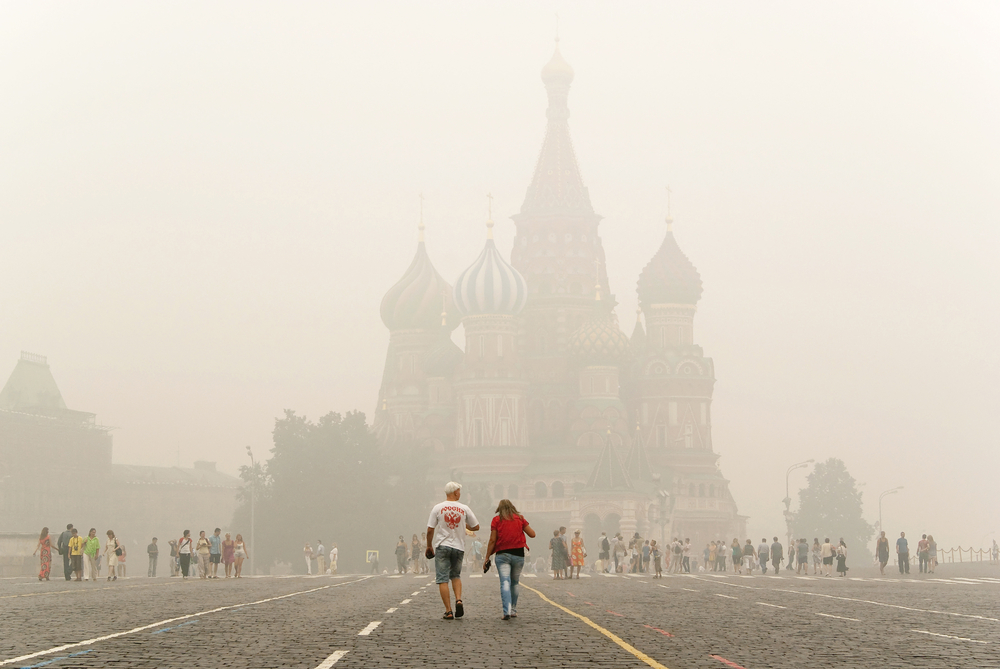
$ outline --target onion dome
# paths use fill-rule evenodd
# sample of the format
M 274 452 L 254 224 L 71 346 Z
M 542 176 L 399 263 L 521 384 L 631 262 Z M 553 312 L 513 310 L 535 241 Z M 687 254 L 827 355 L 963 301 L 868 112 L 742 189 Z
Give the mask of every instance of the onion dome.
M 435 269 L 428 256 L 423 239 L 423 227 L 421 223 L 421 237 L 413 260 L 401 279 L 385 294 L 380 307 L 381 317 L 385 325 L 391 330 L 411 330 L 422 329 L 429 330 L 444 329 L 450 332 L 457 326 L 451 287 Z
M 645 306 L 655 304 L 696 304 L 702 295 L 702 283 L 699 272 L 678 246 L 672 230 L 672 219 L 667 217 L 667 233 L 661 246 L 640 274 L 637 289 L 640 305 Z
M 559 51 L 557 38 L 555 50 L 551 59 L 543 68 L 541 72 L 541 77 L 546 86 L 551 83 L 569 85 L 572 81 L 574 77 L 574 70 L 564 58 Z
M 454 304 L 463 316 L 481 314 L 506 314 L 515 315 L 521 312 L 527 300 L 527 288 L 525 280 L 519 272 L 503 259 L 495 245 L 492 234 L 493 221 L 487 222 L 488 238 L 484 249 L 475 262 L 459 275 L 454 290 Z
M 618 364 L 627 359 L 629 354 L 629 339 L 620 329 L 612 314 L 613 305 L 609 302 L 605 303 L 600 300 L 600 293 L 598 288 L 595 316 L 581 324 L 570 336 L 568 342 L 568 352 L 584 364 Z

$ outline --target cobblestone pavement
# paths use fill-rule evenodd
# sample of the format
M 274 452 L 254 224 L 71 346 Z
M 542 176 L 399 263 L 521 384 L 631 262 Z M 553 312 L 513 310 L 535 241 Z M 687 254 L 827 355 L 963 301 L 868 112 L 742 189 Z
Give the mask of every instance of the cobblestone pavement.
M 607 667 L 725 668 L 805 667 L 1000 667 L 1000 569 L 991 577 L 858 578 L 686 575 L 653 580 L 646 576 L 593 576 L 558 582 L 546 576 L 524 578 L 517 620 L 501 621 L 496 573 L 465 577 L 466 617 L 460 621 L 442 621 L 443 607 L 431 578 L 412 576 L 269 577 L 213 581 L 133 578 L 112 583 L 40 582 L 24 579 L 0 579 L 0 667 L 323 667 Z

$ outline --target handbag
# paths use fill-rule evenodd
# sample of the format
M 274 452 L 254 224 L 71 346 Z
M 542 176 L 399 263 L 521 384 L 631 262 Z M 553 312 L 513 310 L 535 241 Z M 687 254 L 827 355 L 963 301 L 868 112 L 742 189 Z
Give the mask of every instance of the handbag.
M 123 553 L 123 550 L 120 545 L 117 539 L 116 540 L 116 547 L 115 552 L 116 556 L 121 557 Z

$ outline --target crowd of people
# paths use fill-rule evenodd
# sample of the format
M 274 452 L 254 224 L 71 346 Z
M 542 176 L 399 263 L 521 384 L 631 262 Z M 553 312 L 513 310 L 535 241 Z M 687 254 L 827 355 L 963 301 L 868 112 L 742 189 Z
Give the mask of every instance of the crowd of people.
M 331 544 L 328 555 L 322 539 L 316 539 L 316 548 L 313 548 L 309 542 L 306 542 L 303 551 L 304 558 L 306 566 L 307 575 L 313 575 L 313 563 L 316 564 L 316 575 L 331 574 L 337 574 L 338 568 L 339 550 L 336 543 Z M 329 563 L 326 561 L 329 557 Z
M 125 543 L 118 538 L 113 530 L 107 530 L 103 546 L 95 528 L 90 528 L 85 537 L 70 523 L 54 542 L 47 527 L 43 528 L 33 554 L 40 557 L 39 581 L 49 581 L 54 550 L 62 559 L 65 580 L 96 582 L 104 572 L 106 581 L 115 581 L 120 577 L 127 577 L 126 564 L 128 553 Z M 229 532 L 223 536 L 220 528 L 216 528 L 209 536 L 202 530 L 196 540 L 192 538 L 190 530 L 184 530 L 180 539 L 168 541 L 170 576 L 185 579 L 196 575 L 202 579 L 220 579 L 220 568 L 225 578 L 241 578 L 243 565 L 249 554 L 249 548 L 241 534 L 236 534 L 235 540 Z M 146 550 L 148 560 L 147 577 L 156 577 L 160 550 L 157 537 L 153 537 Z

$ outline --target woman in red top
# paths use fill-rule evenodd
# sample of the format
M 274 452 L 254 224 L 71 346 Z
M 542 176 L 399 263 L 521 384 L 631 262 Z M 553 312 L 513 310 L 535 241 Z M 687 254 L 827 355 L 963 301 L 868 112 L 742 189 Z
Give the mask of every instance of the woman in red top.
M 516 617 L 519 578 L 524 565 L 524 552 L 526 545 L 525 535 L 534 539 L 536 535 L 526 519 L 520 515 L 510 500 L 502 499 L 499 504 L 491 524 L 491 533 L 484 566 L 484 573 L 489 567 L 489 558 L 494 555 L 500 580 L 503 620 L 508 620 L 512 617 Z

